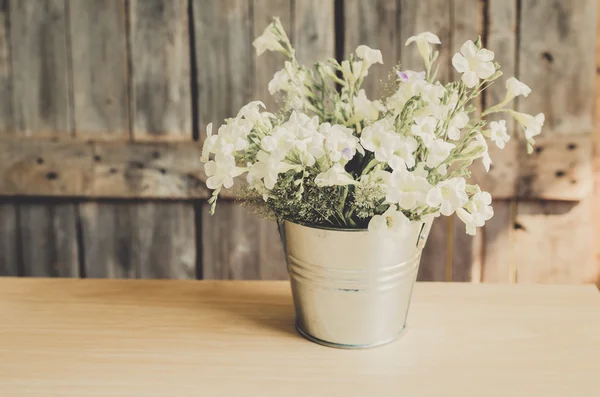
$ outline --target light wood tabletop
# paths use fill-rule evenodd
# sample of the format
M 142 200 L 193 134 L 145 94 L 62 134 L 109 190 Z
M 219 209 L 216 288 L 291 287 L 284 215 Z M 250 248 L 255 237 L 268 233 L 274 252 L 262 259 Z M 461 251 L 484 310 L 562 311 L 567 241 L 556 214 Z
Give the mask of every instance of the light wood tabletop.
M 600 295 L 593 286 L 545 286 L 419 283 L 415 288 L 407 331 L 397 342 L 370 350 L 338 350 L 314 344 L 300 337 L 294 329 L 294 315 L 289 285 L 285 282 L 183 281 L 142 281 L 0 278 L 0 397 L 44 396 L 217 396 L 232 397 L 255 396 L 461 396 L 511 397 L 590 396 L 600 394 Z

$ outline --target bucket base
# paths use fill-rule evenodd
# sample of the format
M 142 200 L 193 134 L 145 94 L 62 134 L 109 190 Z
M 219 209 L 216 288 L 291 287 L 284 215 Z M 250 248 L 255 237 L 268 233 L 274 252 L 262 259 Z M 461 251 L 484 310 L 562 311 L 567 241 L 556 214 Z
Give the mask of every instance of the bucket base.
M 392 338 L 384 341 L 371 344 L 360 344 L 356 345 L 348 344 L 340 344 L 326 341 L 315 337 L 311 335 L 305 331 L 296 323 L 296 328 L 299 334 L 305 338 L 310 341 L 327 347 L 343 349 L 365 349 L 377 347 L 385 345 L 390 343 L 394 341 L 400 337 L 404 333 L 406 329 L 406 324 L 401 331 Z

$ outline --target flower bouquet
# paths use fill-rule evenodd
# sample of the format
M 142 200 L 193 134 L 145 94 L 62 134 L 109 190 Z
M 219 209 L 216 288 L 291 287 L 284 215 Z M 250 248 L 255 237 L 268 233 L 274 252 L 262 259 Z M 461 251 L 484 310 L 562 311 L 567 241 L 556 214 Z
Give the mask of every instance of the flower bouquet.
M 368 314 L 340 315 L 346 308 L 327 301 L 340 302 L 326 295 L 327 288 L 366 295 L 377 293 L 377 281 L 392 279 L 398 281 L 385 290 L 403 291 L 391 294 L 384 303 L 395 309 L 408 303 L 423 240 L 434 217 L 456 214 L 466 224 L 466 233 L 473 234 L 493 215 L 490 194 L 468 182 L 471 166 L 483 166 L 488 171 L 492 162 L 488 152 L 489 143 L 503 148 L 509 139 L 505 120 L 486 122 L 487 115 L 501 114 L 514 118 L 523 130 L 529 152 L 544 123 L 544 114 L 534 116 L 518 112 L 506 107 L 516 96 L 529 96 L 529 86 L 511 77 L 506 82 L 507 95 L 501 102 L 486 109 L 478 109 L 473 101 L 502 74 L 492 51 L 482 48 L 481 40 L 465 42 L 452 59 L 452 65 L 461 76 L 460 80 L 443 84 L 436 80 L 439 37 L 428 31 L 407 39 L 406 45 L 415 44 L 424 62 L 424 71 L 403 70 L 397 65 L 382 85 L 379 99 L 369 99 L 361 87 L 372 65 L 383 63 L 381 52 L 361 44 L 347 60 L 328 59 L 308 67 L 298 62 L 293 48 L 279 20 L 275 19 L 253 43 L 258 55 L 266 51 L 277 51 L 285 57 L 283 68 L 275 74 L 268 86 L 269 92 L 278 98 L 281 105 L 276 112 L 267 112 L 259 100 L 249 103 L 212 134 L 212 124 L 206 127 L 207 136 L 202 153 L 209 188 L 215 191 L 209 201 L 213 212 L 221 189 L 233 187 L 234 178 L 244 175 L 247 182 L 242 189 L 241 198 L 261 213 L 274 218 L 281 224 L 296 305 L 299 310 L 299 330 L 317 341 L 342 346 L 363 346 L 376 344 L 394 335 L 388 333 L 365 336 L 351 330 L 361 321 L 379 321 Z M 404 327 L 405 313 L 386 326 L 396 333 Z M 340 317 L 336 324 L 322 324 L 326 319 L 323 314 Z M 324 309 L 319 313 L 306 313 L 311 304 Z M 337 288 L 348 283 L 352 288 Z

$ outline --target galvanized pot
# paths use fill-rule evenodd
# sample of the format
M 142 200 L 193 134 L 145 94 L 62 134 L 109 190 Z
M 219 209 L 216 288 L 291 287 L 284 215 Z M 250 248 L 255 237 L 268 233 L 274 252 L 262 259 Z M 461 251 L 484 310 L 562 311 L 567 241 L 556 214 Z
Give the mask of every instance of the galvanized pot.
M 331 347 L 354 349 L 374 347 L 393 341 L 404 331 L 413 286 L 416 278 L 422 250 L 427 238 L 431 223 L 414 223 L 398 233 L 378 233 L 365 230 L 322 228 L 310 227 L 286 221 L 279 224 L 287 261 L 296 313 L 296 326 L 301 335 L 314 342 Z

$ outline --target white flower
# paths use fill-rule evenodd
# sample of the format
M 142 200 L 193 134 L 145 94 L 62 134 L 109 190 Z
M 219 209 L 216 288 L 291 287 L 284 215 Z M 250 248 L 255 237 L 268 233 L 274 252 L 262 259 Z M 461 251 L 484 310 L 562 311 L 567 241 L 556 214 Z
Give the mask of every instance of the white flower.
M 531 89 L 525 84 L 513 77 L 510 77 L 506 82 L 507 93 L 504 101 L 508 101 L 518 96 L 522 96 L 527 97 L 531 93 Z
M 217 153 L 214 160 L 208 161 L 204 166 L 205 172 L 208 178 L 207 179 L 206 184 L 209 189 L 213 190 L 221 187 L 230 188 L 234 183 L 233 178 L 241 174 L 247 170 L 245 168 L 237 167 L 233 156 L 221 153 Z
M 415 124 L 411 126 L 411 130 L 412 134 L 421 138 L 425 146 L 429 148 L 433 144 L 436 139 L 435 132 L 437 125 L 438 120 L 431 116 L 427 116 L 423 117 L 419 117 L 415 118 Z
M 362 76 L 363 77 L 368 75 L 368 71 L 365 64 L 363 64 L 363 61 L 356 61 L 351 63 L 347 60 L 341 62 L 342 72 L 343 78 L 349 82 L 353 82 L 357 80 Z
M 265 106 L 264 103 L 260 101 L 252 101 L 246 105 L 241 108 L 236 117 L 238 120 L 243 117 L 245 119 L 250 121 L 253 125 L 260 121 L 261 122 L 269 121 L 267 120 L 275 116 L 270 113 L 266 112 L 260 112 L 261 106 L 264 110 Z
M 447 135 L 449 139 L 456 140 L 460 140 L 461 129 L 463 128 L 468 124 L 469 120 L 468 114 L 464 111 L 460 111 L 451 119 L 449 123 Z
M 275 73 L 272 80 L 268 84 L 268 92 L 272 95 L 279 91 L 289 91 L 292 87 L 290 83 L 290 76 L 288 72 L 287 68 L 283 68 Z
M 354 184 L 358 183 L 353 179 L 351 175 L 347 173 L 342 165 L 337 162 L 335 165 L 325 172 L 318 174 L 315 178 L 315 184 L 320 187 L 327 186 L 345 185 Z
M 464 206 L 468 201 L 468 196 L 465 190 L 466 188 L 466 182 L 464 178 L 454 178 L 439 182 L 435 187 L 428 192 L 426 200 L 427 204 L 433 208 L 440 207 L 440 211 L 442 215 L 447 216 L 452 215 L 456 209 Z
M 315 161 L 325 155 L 324 145 L 323 147 L 324 136 L 318 132 L 319 122 L 318 116 L 310 117 L 308 115 L 294 111 L 290 116 L 288 121 L 281 125 L 281 128 L 285 129 L 285 136 L 289 143 L 299 151 L 300 157 L 304 165 L 310 166 L 314 165 Z
M 324 123 L 319 126 L 319 131 L 325 138 L 325 147 L 329 155 L 329 158 L 334 162 L 339 162 L 344 159 L 344 163 L 352 159 L 358 150 L 360 153 L 364 154 L 364 149 L 360 146 L 358 137 L 353 134 L 353 130 L 342 125 L 332 125 L 328 123 Z
M 430 147 L 426 162 L 427 167 L 431 168 L 435 168 L 447 159 L 451 151 L 455 148 L 454 144 L 447 142 L 441 139 L 436 139 Z
M 416 42 L 419 52 L 424 60 L 427 67 L 429 67 L 429 65 L 431 54 L 431 48 L 430 44 L 441 44 L 440 38 L 434 34 L 430 32 L 424 32 L 414 36 L 408 38 L 405 44 L 406 47 L 413 42 Z
M 477 85 L 480 79 L 485 79 L 491 76 L 495 71 L 495 67 L 492 61 L 494 58 L 494 53 L 486 49 L 479 49 L 470 39 L 462 45 L 460 52 L 455 54 L 452 59 L 452 63 L 454 67 L 459 73 L 463 73 L 462 80 L 468 88 L 472 88 Z
M 204 142 L 201 155 L 201 162 L 205 162 L 209 161 L 209 156 L 214 150 L 214 148 L 217 138 L 215 135 L 213 138 L 212 132 L 213 124 L 209 123 L 206 127 L 206 132 L 207 138 Z
M 356 55 L 366 63 L 368 69 L 372 64 L 376 63 L 383 64 L 382 55 L 381 50 L 372 49 L 365 45 L 361 45 L 356 48 Z
M 405 71 L 397 71 L 398 79 L 402 82 L 408 82 L 421 81 L 425 80 L 426 75 L 425 71 L 417 72 L 411 70 L 407 70 Z
M 490 138 L 500 149 L 504 148 L 506 143 L 510 140 L 510 136 L 507 131 L 506 124 L 506 120 L 502 120 L 498 121 L 492 121 L 490 124 Z
M 380 160 L 388 163 L 392 170 L 400 170 L 415 167 L 415 160 L 414 153 L 418 147 L 418 142 L 413 137 L 409 137 L 394 135 L 391 144 L 386 145 L 382 148 L 384 154 L 385 160 Z
M 266 51 L 277 51 L 284 52 L 285 50 L 281 44 L 275 30 L 274 24 L 270 23 L 265 29 L 262 35 L 256 38 L 252 43 L 256 50 L 258 56 L 259 56 Z
M 467 235 L 476 235 L 476 228 L 484 226 L 485 222 L 493 217 L 494 212 L 491 206 L 492 199 L 490 194 L 487 192 L 480 192 L 475 194 L 467 204 L 463 208 L 459 208 L 456 210 L 458 217 L 465 223 Z
M 383 158 L 384 154 L 383 148 L 385 144 L 390 142 L 391 138 L 395 133 L 393 129 L 393 122 L 389 119 L 385 118 L 380 120 L 379 120 L 368 126 L 363 129 L 360 140 L 363 147 L 368 150 L 374 153 L 376 158 Z M 378 160 L 382 162 L 386 160 Z
M 377 120 L 380 111 L 384 111 L 385 109 L 382 104 L 378 101 L 370 101 L 367 97 L 364 89 L 360 89 L 357 95 L 354 99 L 354 113 L 353 120 L 355 117 L 357 122 L 366 119 L 370 121 Z
M 382 232 L 386 231 L 397 232 L 402 232 L 411 224 L 410 220 L 400 211 L 399 211 L 395 205 L 391 205 L 382 215 L 374 215 L 370 221 L 367 229 L 372 232 Z
M 489 150 L 488 145 L 485 139 L 482 134 L 478 133 L 475 137 L 475 140 L 471 142 L 465 150 L 467 152 L 476 151 L 476 153 L 473 157 L 473 159 L 481 158 L 486 171 L 489 172 L 492 162 L 491 158 L 488 151 Z
M 517 112 L 512 112 L 513 116 L 517 121 L 524 129 L 526 139 L 529 140 L 536 136 L 540 134 L 545 120 L 545 117 L 543 113 L 540 113 L 535 116 L 523 113 Z
M 284 156 L 283 152 L 276 151 L 269 153 L 263 151 L 259 151 L 256 157 L 257 161 L 250 167 L 250 174 L 252 179 L 263 180 L 266 188 L 270 190 L 274 188 L 280 173 L 283 173 L 299 167 L 283 162 Z
M 386 196 L 386 200 L 391 203 L 398 203 L 401 209 L 410 210 L 414 209 L 418 205 L 424 203 L 426 199 L 427 193 L 431 188 L 431 186 L 427 180 L 423 177 L 418 176 L 406 170 L 397 170 L 392 173 L 390 180 L 390 185 Z

